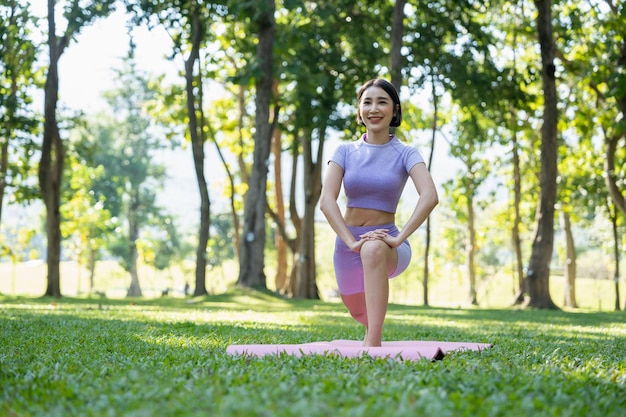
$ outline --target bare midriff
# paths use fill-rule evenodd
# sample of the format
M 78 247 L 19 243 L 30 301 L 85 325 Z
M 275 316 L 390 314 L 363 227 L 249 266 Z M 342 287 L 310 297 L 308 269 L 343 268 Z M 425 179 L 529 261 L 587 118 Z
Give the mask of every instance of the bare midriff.
M 348 207 L 345 212 L 344 219 L 347 225 L 354 226 L 373 226 L 394 223 L 395 217 L 394 213 L 387 212 L 374 209 Z

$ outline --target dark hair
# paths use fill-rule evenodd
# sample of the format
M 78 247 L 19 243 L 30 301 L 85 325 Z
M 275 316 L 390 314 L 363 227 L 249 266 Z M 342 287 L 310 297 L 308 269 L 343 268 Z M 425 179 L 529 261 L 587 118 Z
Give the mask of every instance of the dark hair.
M 357 92 L 357 102 L 359 103 L 364 92 L 367 88 L 374 86 L 381 88 L 389 95 L 393 102 L 394 106 L 394 110 L 397 109 L 390 123 L 390 127 L 396 127 L 400 126 L 402 119 L 402 114 L 400 101 L 398 93 L 393 85 L 388 81 L 384 79 L 371 79 L 360 87 Z M 364 125 L 361 117 L 357 115 L 357 123 L 360 125 Z

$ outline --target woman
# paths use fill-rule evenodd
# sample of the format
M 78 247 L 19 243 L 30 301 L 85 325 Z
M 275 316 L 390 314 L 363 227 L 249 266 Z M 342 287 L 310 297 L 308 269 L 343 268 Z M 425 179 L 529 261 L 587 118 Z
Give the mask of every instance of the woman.
M 325 176 L 319 206 L 337 235 L 334 257 L 335 274 L 342 300 L 354 318 L 366 327 L 364 346 L 381 346 L 383 324 L 387 309 L 389 294 L 389 279 L 398 275 L 408 267 L 411 256 L 411 249 L 407 239 L 427 218 L 438 202 L 437 191 L 422 157 L 417 150 L 401 142 L 390 132 L 390 128 L 399 126 L 402 118 L 399 96 L 392 84 L 382 78 L 367 81 L 358 91 L 357 124 L 365 126 L 366 132 L 359 141 L 341 144 L 330 161 Z M 410 218 L 400 231 L 395 224 L 395 212 L 408 177 L 412 180 L 419 198 Z M 343 216 L 337 202 L 342 184 L 347 197 L 347 207 Z

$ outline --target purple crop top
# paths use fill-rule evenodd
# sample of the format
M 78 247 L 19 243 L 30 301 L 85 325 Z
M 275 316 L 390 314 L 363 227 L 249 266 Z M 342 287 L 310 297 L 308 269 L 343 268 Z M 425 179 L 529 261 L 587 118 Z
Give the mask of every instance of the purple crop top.
M 410 170 L 418 163 L 423 163 L 424 160 L 418 150 L 399 141 L 394 135 L 388 143 L 382 145 L 370 144 L 365 141 L 366 135 L 362 136 L 358 141 L 340 144 L 330 161 L 334 162 L 341 166 L 344 171 L 343 183 L 347 199 L 347 207 L 375 209 L 391 213 L 395 213 Z

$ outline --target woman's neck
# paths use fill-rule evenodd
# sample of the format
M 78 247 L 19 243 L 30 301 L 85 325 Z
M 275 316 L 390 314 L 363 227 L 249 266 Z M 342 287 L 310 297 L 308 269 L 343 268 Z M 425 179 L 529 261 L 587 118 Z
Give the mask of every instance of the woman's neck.
M 390 142 L 393 136 L 390 132 L 375 132 L 367 131 L 365 139 L 367 143 L 381 145 Z

